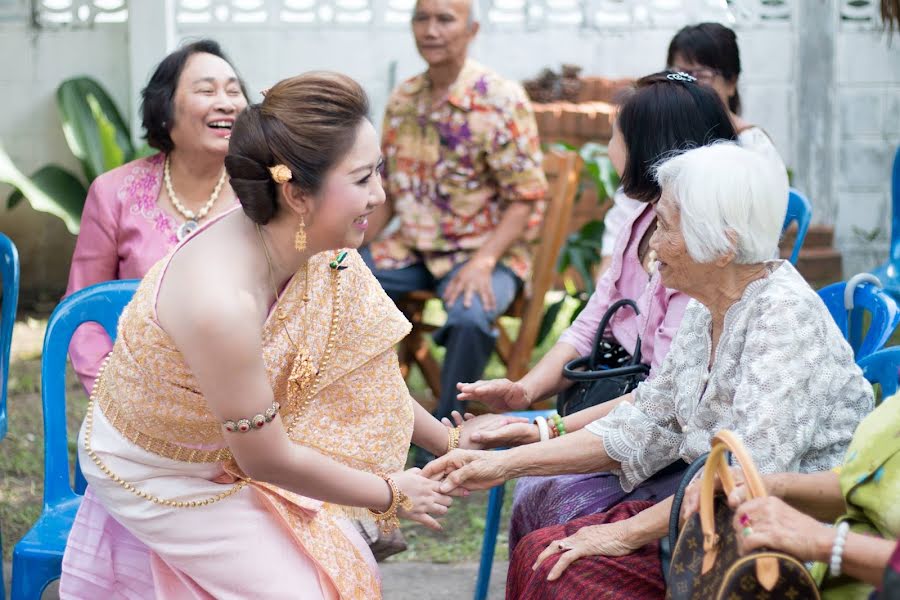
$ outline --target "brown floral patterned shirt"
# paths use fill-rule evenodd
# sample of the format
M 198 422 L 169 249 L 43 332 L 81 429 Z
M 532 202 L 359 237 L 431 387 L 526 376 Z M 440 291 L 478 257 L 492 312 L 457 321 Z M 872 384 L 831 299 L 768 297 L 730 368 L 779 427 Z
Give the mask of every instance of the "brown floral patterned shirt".
M 427 74 L 421 74 L 401 84 L 389 99 L 383 126 L 382 145 L 385 160 L 383 185 L 401 223 L 394 232 L 370 246 L 377 268 L 396 269 L 422 262 L 436 278 L 444 276 L 456 265 L 469 259 L 493 233 L 509 202 L 532 201 L 534 208 L 524 236 L 509 247 L 500 261 L 526 282 L 530 274 L 532 246 L 542 221 L 547 183 L 541 167 L 541 152 L 533 110 L 521 86 L 500 76 L 472 60 L 468 60 L 445 100 L 436 106 L 432 106 L 431 87 Z

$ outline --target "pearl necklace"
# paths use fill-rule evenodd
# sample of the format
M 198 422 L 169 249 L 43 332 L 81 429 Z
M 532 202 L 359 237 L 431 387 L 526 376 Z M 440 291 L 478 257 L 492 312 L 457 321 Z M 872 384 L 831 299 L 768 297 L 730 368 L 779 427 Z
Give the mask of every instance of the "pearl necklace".
M 192 210 L 186 208 L 181 202 L 176 195 L 172 184 L 170 172 L 170 156 L 167 154 L 164 166 L 164 180 L 166 191 L 173 206 L 186 220 L 179 227 L 176 233 L 179 240 L 182 240 L 195 231 L 199 226 L 199 221 L 205 218 L 220 195 L 221 189 L 227 178 L 227 171 L 223 168 L 222 173 L 213 190 L 208 200 L 200 210 L 195 214 Z

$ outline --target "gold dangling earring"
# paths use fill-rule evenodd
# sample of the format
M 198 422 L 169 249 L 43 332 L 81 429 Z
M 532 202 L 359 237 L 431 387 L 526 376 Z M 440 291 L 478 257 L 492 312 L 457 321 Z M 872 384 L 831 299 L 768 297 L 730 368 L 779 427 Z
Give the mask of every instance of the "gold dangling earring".
M 304 218 L 301 216 L 300 220 L 295 236 L 295 248 L 298 252 L 302 252 L 306 249 L 307 245 L 307 235 L 306 235 Z

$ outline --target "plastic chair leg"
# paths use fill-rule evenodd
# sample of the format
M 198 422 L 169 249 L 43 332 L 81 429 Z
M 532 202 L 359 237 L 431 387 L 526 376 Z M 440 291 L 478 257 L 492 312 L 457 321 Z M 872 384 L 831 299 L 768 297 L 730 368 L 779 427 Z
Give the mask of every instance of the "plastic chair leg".
M 87 485 L 87 483 L 81 469 L 77 453 L 76 452 L 75 461 L 75 465 L 74 488 L 75 493 L 80 495 L 84 495 Z
M 11 600 L 40 600 L 43 592 L 47 585 L 60 577 L 62 557 L 49 559 L 41 557 L 27 558 L 14 555 L 13 560 L 11 595 Z
M 2 563 L 0 564 L 0 600 L 6 600 L 5 591 L 4 571 Z M 4 556 L 3 555 L 2 546 L 2 533 L 0 533 L 0 557 Z
M 486 517 L 485 530 L 482 546 L 480 563 L 474 596 L 474 600 L 486 600 L 489 586 L 501 515 L 505 492 L 505 485 L 501 484 L 490 491 Z

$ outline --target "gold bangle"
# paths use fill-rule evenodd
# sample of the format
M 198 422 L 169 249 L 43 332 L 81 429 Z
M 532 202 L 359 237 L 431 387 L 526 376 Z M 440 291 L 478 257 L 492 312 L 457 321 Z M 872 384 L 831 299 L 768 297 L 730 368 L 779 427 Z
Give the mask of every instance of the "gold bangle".
M 462 425 L 452 428 L 448 429 L 448 444 L 447 451 L 448 453 L 459 447 L 460 439 L 461 435 Z
M 412 504 L 408 497 L 401 491 L 392 478 L 386 475 L 379 475 L 389 486 L 391 490 L 391 504 L 383 513 L 369 508 L 368 510 L 378 524 L 382 532 L 387 534 L 393 531 L 399 527 L 398 511 L 401 507 L 407 510 L 411 510 Z

